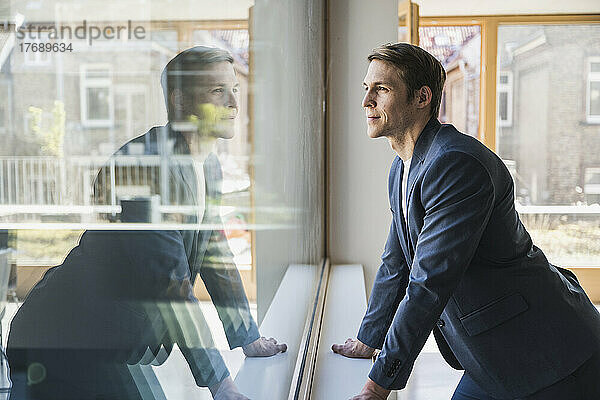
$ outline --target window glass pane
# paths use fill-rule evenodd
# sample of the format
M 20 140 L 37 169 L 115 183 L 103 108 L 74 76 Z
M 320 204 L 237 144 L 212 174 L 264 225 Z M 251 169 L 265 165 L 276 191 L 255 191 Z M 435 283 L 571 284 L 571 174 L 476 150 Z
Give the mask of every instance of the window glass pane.
M 504 92 L 500 92 L 498 95 L 498 99 L 499 103 L 498 105 L 499 113 L 499 117 L 501 121 L 506 121 L 508 118 L 508 103 L 507 105 L 508 99 L 508 93 Z
M 599 184 L 600 182 L 600 169 L 595 169 L 591 168 L 586 170 L 585 179 L 586 184 Z
M 600 62 L 592 62 L 590 66 L 590 71 L 593 72 L 600 72 Z
M 600 116 L 600 81 L 595 81 L 590 83 L 590 100 L 589 98 L 590 104 L 590 116 Z
M 419 27 L 420 46 L 438 58 L 446 70 L 447 76 L 443 96 L 443 107 L 441 107 L 439 118 L 444 123 L 451 123 L 463 132 L 478 137 L 479 121 L 480 62 L 481 58 L 481 35 L 479 26 L 436 26 L 434 27 Z
M 87 105 L 88 119 L 93 120 L 105 120 L 109 118 L 109 92 L 108 88 L 87 88 Z
M 498 71 L 508 71 L 512 74 L 513 106 L 512 126 L 502 125 L 506 95 L 500 91 L 498 99 L 499 112 L 497 124 L 497 151 L 514 175 L 517 208 L 526 227 L 531 234 L 535 243 L 544 249 L 552 263 L 568 266 L 600 266 L 600 249 L 597 238 L 600 233 L 600 213 L 595 211 L 599 200 L 591 168 L 600 168 L 600 125 L 587 123 L 586 96 L 590 96 L 590 110 L 600 112 L 600 102 L 592 99 L 600 93 L 600 85 L 593 81 L 588 89 L 588 64 L 590 54 L 600 54 L 600 25 L 501 25 L 498 30 Z
M 29 365 L 21 350 L 34 350 L 40 373 L 55 382 L 40 388 L 46 398 L 65 398 L 51 391 L 60 386 L 71 388 L 70 398 L 133 398 L 131 390 L 152 391 L 157 399 L 212 398 L 209 390 L 229 374 L 234 380 L 246 364 L 242 347 L 255 342 L 263 333 L 263 320 L 280 330 L 264 333 L 288 344 L 288 355 L 264 361 L 276 363 L 287 391 L 273 394 L 272 399 L 286 398 L 323 253 L 323 188 L 324 1 L 260 3 L 249 1 L 199 3 L 192 0 L 174 2 L 93 0 L 84 3 L 53 0 L 40 0 L 0 8 L 0 53 L 0 237 L 9 235 L 10 254 L 2 259 L 5 244 L 0 240 L 0 272 L 12 264 L 14 278 L 5 315 L 2 311 L 4 289 L 0 278 L 0 312 L 3 328 L 10 326 L 9 354 L 17 354 L 10 372 L 26 374 Z M 290 264 L 297 264 L 303 272 L 291 282 L 294 289 L 282 296 L 291 305 L 273 321 L 265 321 Z M 43 42 L 58 45 L 45 52 L 21 51 L 19 45 L 37 40 L 39 28 Z M 243 394 L 256 393 L 253 379 L 238 387 Z M 292 16 L 295 24 L 272 15 Z M 28 380 L 15 380 L 23 391 Z

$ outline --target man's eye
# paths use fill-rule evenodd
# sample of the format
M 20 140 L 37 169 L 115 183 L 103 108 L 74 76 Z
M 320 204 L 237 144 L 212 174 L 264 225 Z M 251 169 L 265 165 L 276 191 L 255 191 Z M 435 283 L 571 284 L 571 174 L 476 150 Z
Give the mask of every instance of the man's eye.
M 222 88 L 215 88 L 217 89 L 213 89 L 212 92 L 213 93 L 223 93 L 224 91 L 224 89 Z
M 233 93 L 238 93 L 239 92 L 239 88 L 235 87 L 232 89 Z
M 387 91 L 387 88 L 380 86 L 378 86 L 377 89 L 379 91 Z

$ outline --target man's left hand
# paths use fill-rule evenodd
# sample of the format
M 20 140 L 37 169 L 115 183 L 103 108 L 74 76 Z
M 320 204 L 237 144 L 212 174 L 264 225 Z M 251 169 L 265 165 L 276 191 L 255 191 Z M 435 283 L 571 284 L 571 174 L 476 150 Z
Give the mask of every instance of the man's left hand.
M 248 357 L 269 357 L 281 352 L 285 352 L 287 349 L 287 345 L 282 343 L 283 344 L 278 344 L 277 340 L 273 338 L 268 339 L 264 337 L 260 337 L 260 338 L 253 342 L 249 344 L 242 347 L 244 354 Z
M 386 400 L 388 397 L 391 391 L 384 388 L 380 386 L 370 379 L 368 379 L 360 394 L 351 398 L 351 400 Z

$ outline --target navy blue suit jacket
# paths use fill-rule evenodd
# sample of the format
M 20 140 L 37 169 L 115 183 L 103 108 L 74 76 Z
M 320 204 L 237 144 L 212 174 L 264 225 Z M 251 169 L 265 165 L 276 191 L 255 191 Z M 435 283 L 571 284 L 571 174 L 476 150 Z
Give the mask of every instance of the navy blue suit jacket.
M 435 119 L 431 119 L 418 138 L 413 154 L 407 184 L 407 226 L 401 204 L 403 162 L 396 156 L 389 177 L 389 198 L 393 218 L 385 249 L 358 337 L 363 343 L 382 350 L 369 375 L 372 380 L 389 390 L 404 388 L 416 358 L 432 329 L 444 358 L 454 367 L 463 369 L 493 397 L 512 398 L 526 396 L 567 376 L 600 348 L 600 316 L 571 272 L 551 265 L 540 249 L 534 246 L 515 209 L 513 180 L 503 162 L 491 151 L 475 139 L 459 132 L 452 125 L 442 125 Z
M 224 379 L 229 372 L 213 342 L 211 334 L 193 292 L 194 280 L 200 275 L 218 312 L 231 348 L 242 346 L 260 338 L 258 328 L 251 314 L 240 276 L 222 229 L 216 230 L 187 230 L 110 231 L 84 231 L 77 248 L 72 249 L 62 264 L 49 270 L 28 295 L 12 322 L 8 345 L 11 364 L 24 369 L 32 359 L 40 362 L 38 349 L 53 358 L 69 349 L 76 354 L 100 354 L 102 359 L 90 358 L 89 363 L 100 362 L 118 367 L 138 363 L 162 363 L 176 342 L 182 351 L 199 386 L 210 386 Z M 197 198 L 197 181 L 187 147 L 181 136 L 169 130 L 168 126 L 155 128 L 124 145 L 118 153 L 126 155 L 129 143 L 145 143 L 146 155 L 161 155 L 160 134 L 175 143 L 169 155 L 168 173 L 170 188 L 182 191 L 181 200 L 184 205 L 204 207 L 203 224 L 222 226 L 219 210 L 221 194 L 222 172 L 217 156 L 209 155 L 204 164 L 206 202 L 202 205 Z M 103 204 L 103 198 L 99 193 L 110 195 L 102 185 L 109 180 L 109 167 L 102 169 L 95 184 L 95 204 Z M 191 215 L 185 216 L 181 222 L 198 223 L 194 210 Z M 74 363 L 59 366 L 64 379 L 69 379 L 69 365 Z M 154 194 L 160 186 L 157 182 L 148 182 Z

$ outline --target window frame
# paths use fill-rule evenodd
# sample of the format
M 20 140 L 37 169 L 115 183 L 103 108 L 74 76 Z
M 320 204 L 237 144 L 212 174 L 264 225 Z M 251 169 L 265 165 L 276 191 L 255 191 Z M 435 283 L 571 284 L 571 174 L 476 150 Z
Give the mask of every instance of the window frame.
M 594 63 L 600 64 L 600 56 L 596 56 L 587 58 L 586 67 L 586 122 L 590 124 L 600 124 L 600 114 L 595 115 L 591 115 L 591 88 L 592 82 L 600 83 L 600 71 L 596 72 L 592 72 L 591 68 Z
M 114 91 L 112 79 L 112 65 L 107 63 L 97 64 L 99 63 L 85 63 L 80 65 L 80 115 L 82 126 L 89 128 L 109 128 L 114 126 Z M 92 88 L 108 88 L 108 103 L 109 107 L 107 119 L 90 119 L 88 113 L 87 89 Z M 104 69 L 108 71 L 108 77 L 96 78 L 88 78 L 86 75 L 87 71 L 95 69 Z

